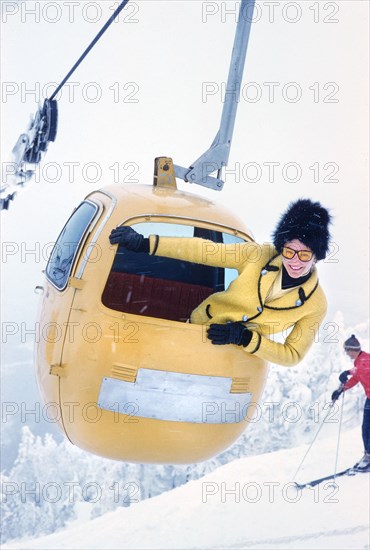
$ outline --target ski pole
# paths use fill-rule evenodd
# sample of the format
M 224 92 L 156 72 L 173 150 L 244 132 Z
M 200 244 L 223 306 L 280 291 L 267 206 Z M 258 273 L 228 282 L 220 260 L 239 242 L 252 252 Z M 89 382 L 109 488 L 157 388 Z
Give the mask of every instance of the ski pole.
M 338 462 L 339 450 L 341 431 L 342 421 L 343 416 L 344 402 L 344 394 L 345 392 L 343 390 L 341 402 L 342 400 L 342 402 L 340 414 L 339 423 L 337 442 L 336 454 L 334 472 L 334 480 L 337 474 L 337 466 Z M 341 389 L 343 386 L 342 384 Z
M 328 411 L 323 420 L 312 441 L 296 471 L 293 477 L 293 481 L 294 481 L 306 458 L 310 451 L 320 432 L 324 424 L 326 419 L 330 413 L 336 401 L 332 401 L 330 404 Z

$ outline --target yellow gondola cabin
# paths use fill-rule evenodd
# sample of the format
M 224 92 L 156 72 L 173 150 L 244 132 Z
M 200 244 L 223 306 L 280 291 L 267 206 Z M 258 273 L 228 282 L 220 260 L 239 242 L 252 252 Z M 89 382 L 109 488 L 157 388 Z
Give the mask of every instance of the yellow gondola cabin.
M 258 402 L 267 376 L 267 363 L 234 345 L 215 346 L 207 339 L 206 326 L 187 323 L 192 311 L 212 293 L 225 290 L 238 271 L 128 251 L 109 242 L 109 235 L 116 226 L 129 225 L 144 235 L 199 237 L 219 243 L 234 243 L 253 240 L 244 224 L 224 208 L 199 196 L 177 190 L 175 177 L 216 190 L 223 189 L 222 171 L 228 161 L 240 88 L 251 23 L 254 1 L 242 0 L 230 65 L 226 93 L 219 130 L 209 149 L 187 168 L 173 164 L 171 158 L 156 158 L 154 186 L 112 186 L 90 193 L 71 215 L 56 243 L 47 266 L 39 317 L 41 332 L 45 337 L 36 344 L 36 371 L 41 392 L 46 403 L 57 403 L 60 412 L 59 425 L 73 444 L 96 454 L 118 460 L 157 463 L 193 463 L 212 457 L 233 443 L 247 425 L 249 404 Z M 45 127 L 46 115 L 53 112 L 47 103 L 40 114 Z M 74 71 L 80 60 L 71 70 L 59 86 L 57 92 Z M 30 146 L 41 148 L 30 137 Z M 50 133 L 41 144 L 44 151 Z M 39 155 L 33 153 L 32 160 L 39 162 Z M 123 9 L 124 1 L 116 11 Z
M 248 420 L 248 404 L 258 402 L 267 374 L 267 363 L 235 346 L 215 346 L 206 338 L 206 327 L 188 323 L 190 312 L 211 293 L 224 290 L 237 274 L 236 270 L 204 266 L 178 260 L 130 252 L 108 242 L 111 230 L 120 225 L 130 225 L 146 236 L 150 234 L 200 237 L 219 242 L 231 243 L 253 240 L 244 224 L 224 208 L 204 198 L 177 190 L 175 186 L 120 186 L 116 185 L 93 192 L 75 209 L 58 238 L 46 269 L 39 318 L 41 333 L 45 336 L 35 346 L 37 378 L 45 403 L 58 403 L 60 412 L 59 425 L 72 443 L 90 452 L 113 459 L 135 462 L 166 463 L 194 463 L 212 457 L 233 443 L 246 427 Z

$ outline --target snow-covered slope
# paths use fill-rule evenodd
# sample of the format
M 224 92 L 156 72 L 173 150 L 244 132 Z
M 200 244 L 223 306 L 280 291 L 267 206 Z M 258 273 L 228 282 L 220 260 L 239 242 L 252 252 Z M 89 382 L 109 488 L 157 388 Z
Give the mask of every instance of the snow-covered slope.
M 330 481 L 311 489 L 298 490 L 293 486 L 292 477 L 307 448 L 301 447 L 237 460 L 222 467 L 201 479 L 126 508 L 122 508 L 87 522 L 75 522 L 67 528 L 52 535 L 2 546 L 5 549 L 158 549 L 163 548 L 192 549 L 205 548 L 308 549 L 369 549 L 369 474 L 358 474 L 354 477 L 338 478 L 334 487 Z M 317 442 L 297 477 L 299 482 L 332 473 L 335 460 L 336 437 Z M 339 469 L 352 464 L 361 455 L 361 443 L 359 429 L 343 432 L 340 442 L 340 454 Z

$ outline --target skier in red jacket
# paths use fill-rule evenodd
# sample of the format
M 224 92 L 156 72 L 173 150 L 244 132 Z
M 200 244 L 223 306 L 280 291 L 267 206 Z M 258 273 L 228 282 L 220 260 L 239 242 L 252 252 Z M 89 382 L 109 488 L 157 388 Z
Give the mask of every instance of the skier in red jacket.
M 336 401 L 343 392 L 351 388 L 360 382 L 364 389 L 367 398 L 365 402 L 362 429 L 362 435 L 364 446 L 365 454 L 357 465 L 355 470 L 364 471 L 370 471 L 370 354 L 362 351 L 360 343 L 353 334 L 344 344 L 344 349 L 347 354 L 354 362 L 354 369 L 344 371 L 339 375 L 339 379 L 342 385 L 339 389 L 333 392 L 331 400 Z

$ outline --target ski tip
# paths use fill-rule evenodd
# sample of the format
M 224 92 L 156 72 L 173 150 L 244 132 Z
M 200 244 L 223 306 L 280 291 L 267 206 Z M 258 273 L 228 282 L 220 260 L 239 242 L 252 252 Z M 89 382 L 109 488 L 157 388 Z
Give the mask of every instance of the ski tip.
M 355 475 L 357 473 L 370 473 L 370 464 L 369 466 L 365 468 L 361 468 L 355 467 L 352 469 L 353 473 L 349 475 Z
M 295 486 L 298 490 L 302 490 L 310 486 L 308 485 L 310 484 L 300 484 L 296 482 L 294 482 Z

